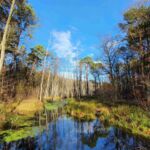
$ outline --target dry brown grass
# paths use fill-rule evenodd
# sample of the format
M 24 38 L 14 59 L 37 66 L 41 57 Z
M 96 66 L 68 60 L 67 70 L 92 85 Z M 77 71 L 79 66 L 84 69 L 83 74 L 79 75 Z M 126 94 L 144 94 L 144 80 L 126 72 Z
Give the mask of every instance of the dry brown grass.
M 34 114 L 34 113 L 39 111 L 42 110 L 43 106 L 43 103 L 38 100 L 39 99 L 33 98 L 29 98 L 24 100 L 16 107 L 15 111 L 16 113 L 25 115 L 28 114 Z

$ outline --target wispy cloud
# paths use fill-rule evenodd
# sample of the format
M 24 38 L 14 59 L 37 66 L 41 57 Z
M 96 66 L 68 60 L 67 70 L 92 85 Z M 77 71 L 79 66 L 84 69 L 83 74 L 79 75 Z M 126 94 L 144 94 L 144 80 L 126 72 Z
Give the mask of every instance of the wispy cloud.
M 52 34 L 52 49 L 56 54 L 59 58 L 66 59 L 64 60 L 69 61 L 70 64 L 73 64 L 77 55 L 77 51 L 79 47 L 79 46 L 78 42 L 77 44 L 73 43 L 71 37 L 72 39 L 72 32 L 68 30 L 69 31 L 52 31 L 51 36 Z
M 78 28 L 74 26 L 70 25 L 69 27 L 71 31 L 76 32 L 78 31 Z

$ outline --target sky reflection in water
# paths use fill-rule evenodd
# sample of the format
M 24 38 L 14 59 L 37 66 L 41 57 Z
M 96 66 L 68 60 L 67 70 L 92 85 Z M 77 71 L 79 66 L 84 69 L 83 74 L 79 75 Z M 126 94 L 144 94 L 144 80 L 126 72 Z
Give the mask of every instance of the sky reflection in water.
M 133 149 L 143 143 L 138 142 L 132 137 L 130 136 L 126 133 L 122 131 L 112 127 L 106 128 L 97 120 L 96 120 L 92 122 L 79 122 L 67 117 L 60 117 L 55 121 L 53 121 L 48 124 L 48 128 L 46 129 L 40 134 L 33 138 L 29 138 L 6 144 L 4 144 L 0 146 L 0 150 L 3 149 L 19 150 L 23 150 L 27 149 L 28 150 L 33 149 L 40 150 L 38 149 L 45 150 L 97 150 L 124 150 Z

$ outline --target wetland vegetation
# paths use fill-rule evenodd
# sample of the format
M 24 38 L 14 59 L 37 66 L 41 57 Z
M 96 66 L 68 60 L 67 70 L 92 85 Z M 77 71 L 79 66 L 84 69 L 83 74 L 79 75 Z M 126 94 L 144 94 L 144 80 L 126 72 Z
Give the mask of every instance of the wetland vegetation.
M 150 2 L 141 0 L 129 7 L 130 1 L 123 2 L 117 1 L 115 6 L 111 8 L 114 12 L 124 7 L 124 14 L 120 10 L 118 18 L 111 12 L 108 17 L 104 9 L 102 15 L 99 11 L 99 7 L 103 8 L 101 3 L 92 2 L 91 6 L 87 1 L 87 6 L 92 9 L 96 9 L 100 14 L 91 11 L 87 11 L 84 7 L 80 10 L 81 16 L 76 12 L 75 17 L 73 13 L 69 8 L 76 10 L 77 6 L 72 3 L 82 5 L 80 1 L 74 2 L 61 3 L 49 1 L 55 5 L 46 5 L 47 2 L 35 2 L 32 0 L 0 0 L 0 150 L 9 150 L 13 149 L 17 150 L 24 149 L 30 150 L 34 149 L 49 150 L 98 150 L 102 149 L 111 150 L 119 149 L 124 150 L 133 149 L 150 150 Z M 54 30 L 55 26 L 63 28 L 63 24 L 68 17 L 76 24 L 81 25 L 81 28 L 78 29 L 69 24 L 62 31 Z M 100 28 L 90 23 L 84 25 L 84 30 L 82 27 L 82 22 L 79 17 L 85 21 L 91 21 L 102 22 Z M 92 31 L 97 33 L 101 32 L 99 39 L 99 43 L 94 42 Z M 54 12 L 64 18 L 61 22 L 56 23 L 60 18 L 56 15 L 52 20 Z M 84 38 L 87 39 L 86 46 L 80 44 L 80 36 L 82 43 Z M 118 27 L 115 31 L 111 26 L 115 23 Z M 93 16 L 105 17 L 101 21 Z M 47 11 L 39 10 L 39 5 Z M 83 16 L 85 10 L 86 17 Z M 39 22 L 43 25 L 39 27 Z M 81 35 L 83 30 L 85 35 Z M 106 33 L 111 35 L 106 37 Z M 58 11 L 65 8 L 62 12 Z M 49 10 L 51 15 L 47 14 Z M 76 43 L 77 36 L 79 39 Z M 50 35 L 46 34 L 50 31 Z M 89 45 L 91 40 L 92 45 Z M 106 32 L 104 27 L 106 25 Z M 90 37 L 86 34 L 89 33 Z M 74 38 L 71 37 L 75 34 Z

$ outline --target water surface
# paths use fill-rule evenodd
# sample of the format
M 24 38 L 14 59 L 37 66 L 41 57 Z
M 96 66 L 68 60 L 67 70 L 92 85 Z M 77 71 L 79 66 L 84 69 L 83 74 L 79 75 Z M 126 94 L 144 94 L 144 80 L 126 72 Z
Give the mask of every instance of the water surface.
M 62 116 L 61 116 L 56 119 L 48 123 L 47 122 L 47 126 L 42 133 L 38 132 L 38 133 L 35 137 L 31 137 L 13 142 L 7 143 L 1 143 L 0 146 L 0 150 L 5 150 L 9 149 L 12 150 L 33 150 L 31 149 L 40 150 L 38 149 L 45 150 L 126 150 L 142 148 L 146 150 L 150 147 L 146 144 L 144 142 L 137 139 L 125 132 L 116 128 L 112 127 L 104 127 L 103 123 L 102 125 L 99 120 L 95 120 L 91 122 L 80 122 L 75 120 L 70 117 Z

